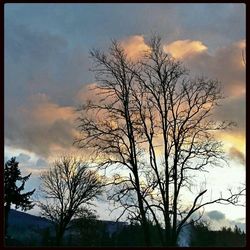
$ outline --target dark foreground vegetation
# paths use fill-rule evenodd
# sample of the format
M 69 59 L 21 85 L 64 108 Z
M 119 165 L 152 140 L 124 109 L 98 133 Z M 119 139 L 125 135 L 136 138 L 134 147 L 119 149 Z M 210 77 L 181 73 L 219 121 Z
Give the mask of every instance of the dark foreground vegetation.
M 102 221 L 91 218 L 84 218 L 82 219 L 74 220 L 65 234 L 61 245 L 66 246 L 143 246 L 145 245 L 141 226 L 124 222 Z M 55 230 L 52 222 L 47 219 L 12 210 L 10 211 L 9 232 L 9 237 L 5 242 L 7 246 L 57 246 Z M 186 246 L 223 246 L 227 247 L 236 246 L 245 246 L 246 234 L 236 227 L 233 231 L 231 228 L 224 228 L 220 231 L 212 231 L 208 229 L 210 228 L 201 222 L 197 225 L 188 228 L 191 237 L 185 241 Z M 150 229 L 153 241 L 153 246 L 161 246 L 159 235 L 155 226 L 151 225 Z

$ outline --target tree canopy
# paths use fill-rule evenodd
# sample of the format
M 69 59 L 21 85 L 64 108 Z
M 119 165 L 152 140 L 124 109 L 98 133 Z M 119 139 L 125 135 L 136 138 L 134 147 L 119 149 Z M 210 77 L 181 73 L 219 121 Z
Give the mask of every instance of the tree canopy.
M 43 202 L 40 202 L 39 205 L 42 211 L 42 215 L 54 222 L 56 226 L 58 243 L 62 240 L 63 235 L 69 224 L 72 218 L 76 217 L 77 215 L 81 214 L 84 204 L 86 209 L 87 204 L 101 193 L 103 184 L 101 179 L 95 171 L 89 170 L 87 165 L 75 157 L 69 156 L 62 156 L 61 158 L 55 161 L 52 167 L 41 175 L 41 186 L 40 188 L 43 195 Z

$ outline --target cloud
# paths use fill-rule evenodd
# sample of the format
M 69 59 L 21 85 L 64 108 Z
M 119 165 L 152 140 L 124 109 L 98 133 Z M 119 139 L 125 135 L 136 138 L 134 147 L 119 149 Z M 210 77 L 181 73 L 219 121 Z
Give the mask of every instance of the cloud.
M 207 48 L 201 41 L 185 40 L 178 40 L 163 46 L 163 50 L 167 53 L 170 53 L 173 57 L 177 59 L 181 59 L 195 55 L 203 52 L 207 50 Z
M 70 106 L 64 106 L 62 107 L 55 103 L 49 100 L 48 96 L 44 94 L 38 93 L 39 94 L 32 95 L 30 98 L 30 105 L 27 107 L 21 107 L 20 110 L 23 114 L 24 116 L 28 117 L 32 117 L 34 123 L 35 122 L 39 122 L 39 124 L 44 125 L 53 125 L 56 121 L 60 120 L 64 120 L 66 121 L 71 120 L 74 114 L 74 109 Z
M 210 211 L 204 214 L 204 220 L 208 221 L 212 230 L 221 230 L 222 227 L 230 227 L 234 230 L 235 226 L 239 227 L 242 231 L 246 231 L 246 227 L 245 218 L 240 218 L 235 220 L 231 220 L 226 217 L 225 214 L 217 210 L 212 210 L 214 211 Z
M 232 147 L 229 149 L 229 154 L 232 158 L 240 163 L 240 164 L 245 165 L 245 158 L 244 154 L 237 149 L 238 148 Z
M 43 173 L 45 171 L 47 171 L 47 168 L 40 168 L 26 167 L 24 171 L 23 172 L 27 175 L 31 173 L 33 185 L 30 185 L 34 187 L 35 185 L 35 187 L 37 186 L 38 188 L 38 185 L 34 183 L 38 176 L 38 178 L 39 178 L 42 172 Z M 29 179 L 30 181 L 32 180 L 30 179 Z
M 20 153 L 16 158 L 17 161 L 21 163 L 25 163 L 29 161 L 31 158 L 28 154 Z
M 192 57 L 185 59 L 185 63 L 195 74 L 204 75 L 214 79 L 217 79 L 222 82 L 223 86 L 223 91 L 226 96 L 238 96 L 242 97 L 245 93 L 245 66 L 243 62 L 242 53 L 245 47 L 245 41 L 243 40 L 238 41 L 223 47 L 220 47 L 214 51 L 210 52 L 206 51 L 196 54 Z
M 43 160 L 45 159 L 39 158 L 36 162 L 36 167 L 43 167 L 48 166 L 48 165 L 47 161 Z
M 31 97 L 29 105 L 22 106 L 14 113 L 10 113 L 6 114 L 6 125 L 8 128 L 5 134 L 7 144 L 15 147 L 24 149 L 42 156 L 47 156 L 50 154 L 53 147 L 68 149 L 72 147 L 74 136 L 75 108 L 70 106 L 59 106 L 58 104 L 54 103 L 44 94 L 38 94 Z
M 246 98 L 245 94 L 246 90 L 246 77 L 245 79 L 246 68 L 243 62 L 242 53 L 244 53 L 245 45 L 245 40 L 239 40 L 239 41 L 220 47 L 213 51 L 205 50 L 203 52 L 195 54 L 191 57 L 184 58 L 184 63 L 194 75 L 202 75 L 212 79 L 218 79 L 222 85 L 222 93 L 225 97 L 214 111 L 214 120 L 223 120 L 232 121 L 237 123 L 237 127 L 232 130 L 221 132 L 218 136 L 224 143 L 227 151 L 229 152 L 231 147 L 235 148 L 244 155 L 245 143 L 245 132 L 246 112 L 245 114 L 246 106 Z
M 243 133 L 246 127 L 246 100 L 245 95 L 241 96 L 233 96 L 226 98 L 220 102 L 221 105 L 216 108 L 214 113 L 215 119 L 221 120 L 219 119 L 221 119 L 235 122 L 237 126 L 236 125 L 235 131 L 240 131 Z
M 149 48 L 146 44 L 144 40 L 144 37 L 140 35 L 134 35 L 136 36 L 131 36 L 121 41 L 121 45 L 122 45 L 128 57 L 133 60 L 139 59 L 143 54 L 144 53 L 149 50 Z
M 9 111 L 24 104 L 28 99 L 30 95 L 34 95 L 38 93 L 44 93 L 50 96 L 54 101 L 60 105 L 70 105 L 74 103 L 74 96 L 78 88 L 82 85 L 83 81 L 89 82 L 92 76 L 88 70 L 90 67 L 90 59 L 88 56 L 88 51 L 90 47 L 85 48 L 84 44 L 78 45 L 70 46 L 71 39 L 59 33 L 50 32 L 46 29 L 41 30 L 33 29 L 29 26 L 26 26 L 9 22 L 5 34 L 5 40 L 6 42 L 5 51 L 5 110 Z
M 114 100 L 114 97 L 112 96 L 107 97 L 107 95 L 106 91 L 99 88 L 97 88 L 97 83 L 88 83 L 90 84 L 85 84 L 80 88 L 75 97 L 75 102 L 77 106 L 81 105 L 90 101 L 97 104 L 101 102 L 104 103 L 107 101 L 110 102 L 108 101 Z M 102 116 L 107 112 L 100 110 L 99 110 L 98 113 L 98 117 Z
M 234 97 L 232 96 L 222 101 L 221 106 L 215 109 L 214 116 L 214 120 L 221 120 L 232 121 L 236 123 L 236 127 L 226 130 L 222 132 L 222 131 L 216 133 L 217 138 L 224 142 L 224 147 L 229 155 L 235 159 L 236 155 L 234 151 L 238 151 L 238 160 L 241 164 L 245 164 L 244 159 L 245 152 L 246 148 L 246 101 L 245 96 L 238 96 Z M 232 148 L 234 149 L 232 152 Z
M 56 56 L 59 56 L 62 51 L 68 46 L 67 41 L 63 37 L 47 32 L 40 32 L 36 30 L 31 29 L 26 26 L 10 22 L 7 29 L 5 31 L 6 39 L 9 43 L 6 43 L 6 49 L 8 52 L 7 56 L 20 63 L 23 59 L 27 59 L 32 57 L 33 63 L 40 65 L 45 62 L 52 59 Z
M 86 83 L 88 84 L 83 84 L 79 90 L 77 92 L 75 96 L 75 103 L 79 105 L 83 104 L 85 102 L 90 100 L 91 101 L 98 101 L 99 98 L 100 100 L 100 90 L 97 90 L 96 88 L 97 84 L 95 83 Z
M 226 152 L 231 158 L 232 159 L 236 160 L 241 164 L 245 165 L 245 157 L 246 143 L 245 132 L 244 130 L 240 130 L 237 128 L 235 129 L 223 131 L 219 131 L 215 132 L 215 136 L 218 140 L 222 141 L 224 149 Z
M 236 41 L 245 37 L 245 4 L 125 4 L 122 9 L 119 4 L 105 5 L 41 5 L 13 4 L 6 6 L 5 25 L 5 126 L 6 144 L 29 150 L 45 157 L 69 149 L 74 132 L 71 113 L 75 95 L 82 86 L 83 82 L 92 82 L 93 80 L 87 70 L 91 66 L 88 62 L 87 51 L 93 46 L 103 46 L 111 38 L 120 38 L 132 34 L 142 34 L 146 37 L 149 31 L 156 30 L 165 35 L 173 42 L 178 41 L 191 41 L 185 46 L 196 47 L 206 46 L 210 48 L 202 51 L 194 50 L 192 54 L 186 56 L 182 58 L 199 74 L 203 73 L 222 81 L 224 86 L 224 93 L 229 96 L 237 96 L 237 99 L 231 99 L 222 106 L 216 117 L 222 119 L 229 118 L 235 120 L 239 123 L 239 130 L 235 133 L 225 134 L 225 139 L 233 144 L 241 145 L 245 118 L 245 75 L 245 69 L 241 59 L 242 41 L 231 45 L 231 41 Z M 132 59 L 137 59 L 140 55 L 139 51 L 146 47 L 142 36 L 132 36 L 123 42 Z M 49 95 L 52 99 L 36 100 L 32 104 L 27 96 L 34 95 L 39 92 Z M 84 99 L 84 87 L 78 97 L 79 101 Z M 224 48 L 213 50 L 223 44 Z M 77 47 L 77 43 L 82 45 Z
M 169 49 L 179 49 L 179 53 L 183 53 L 183 58 L 184 63 L 194 75 L 202 75 L 207 76 L 213 79 L 217 79 L 222 82 L 223 93 L 227 98 L 223 99 L 220 106 L 214 110 L 214 120 L 224 120 L 237 122 L 237 127 L 232 130 L 223 132 L 218 135 L 218 138 L 224 142 L 226 151 L 230 154 L 230 149 L 233 145 L 240 153 L 244 154 L 245 144 L 245 111 L 246 107 L 245 90 L 245 67 L 242 63 L 242 51 L 245 47 L 245 40 L 241 40 L 215 50 L 216 51 L 211 51 L 204 45 L 202 41 L 184 40 L 179 40 L 171 43 Z M 145 46 L 144 36 L 132 36 L 124 40 L 123 39 L 124 46 L 127 50 L 128 53 L 132 52 L 132 56 L 138 56 L 141 47 Z M 96 85 L 93 83 L 82 87 L 78 92 L 76 100 L 81 104 L 88 99 L 98 101 L 100 98 L 98 91 L 88 91 Z M 168 45 L 164 45 L 165 50 Z
M 207 215 L 210 219 L 215 220 L 221 220 L 225 219 L 225 214 L 219 211 L 215 210 L 209 212 L 207 212 Z

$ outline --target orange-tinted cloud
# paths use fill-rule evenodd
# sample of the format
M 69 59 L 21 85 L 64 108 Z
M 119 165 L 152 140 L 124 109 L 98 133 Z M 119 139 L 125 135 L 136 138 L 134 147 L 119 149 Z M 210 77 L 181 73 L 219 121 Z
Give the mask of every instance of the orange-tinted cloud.
M 27 107 L 20 108 L 21 112 L 26 116 L 31 118 L 32 116 L 32 121 L 34 122 L 38 122 L 41 124 L 45 124 L 50 125 L 54 124 L 57 120 L 69 120 L 73 119 L 74 115 L 74 111 L 73 107 L 67 106 L 62 107 L 57 104 L 50 101 L 48 97 L 44 94 L 39 93 L 30 97 L 31 102 L 29 106 Z
M 96 102 L 100 101 L 103 97 L 102 93 L 104 93 L 99 89 L 97 87 L 97 83 L 87 83 L 89 84 L 84 84 L 78 91 L 75 97 L 75 100 L 78 105 L 80 104 L 80 105 L 87 101 L 91 101 Z
M 238 131 L 229 131 L 225 132 L 218 134 L 219 139 L 223 140 L 224 143 L 226 148 L 227 148 L 228 152 L 230 152 L 232 148 L 233 148 L 238 151 L 242 154 L 245 155 L 245 148 L 246 150 L 245 143 L 245 137 L 243 133 L 244 132 Z
M 231 130 L 223 131 L 219 131 L 215 133 L 215 138 L 221 141 L 222 141 L 225 152 L 229 157 L 230 160 L 235 160 L 241 164 L 242 165 L 246 164 L 245 163 L 246 147 L 246 143 L 245 132 L 246 131 L 237 129 L 233 129 Z
M 196 74 L 200 74 L 221 80 L 224 88 L 227 92 L 224 92 L 225 95 L 231 94 L 230 98 L 225 99 L 215 112 L 215 120 L 231 120 L 238 123 L 238 127 L 233 131 L 222 132 L 217 137 L 224 142 L 226 152 L 232 157 L 236 157 L 236 153 L 232 154 L 232 148 L 236 150 L 243 155 L 245 154 L 245 95 L 244 97 L 245 89 L 244 73 L 245 71 L 244 65 L 242 65 L 242 51 L 245 47 L 245 42 L 244 40 L 231 44 L 226 47 L 217 49 L 214 53 L 208 53 L 207 47 L 202 42 L 198 41 L 183 40 L 182 43 L 178 41 L 171 43 L 169 48 L 176 48 L 182 44 L 184 48 L 182 56 L 185 64 Z M 78 94 L 78 99 L 82 101 L 88 99 L 97 101 L 100 93 L 97 90 L 91 91 L 88 90 L 96 86 L 94 83 L 83 87 Z M 133 47 L 132 44 L 145 44 L 142 36 L 129 37 L 127 44 L 131 44 L 127 48 L 128 54 Z M 134 46 L 135 50 L 134 56 L 139 50 L 140 46 Z M 157 150 L 158 154 L 162 154 L 160 150 Z
M 167 53 L 170 53 L 173 57 L 177 59 L 181 59 L 197 54 L 201 53 L 207 50 L 207 48 L 201 41 L 185 40 L 178 40 L 163 46 L 163 50 Z
M 121 44 L 125 51 L 127 55 L 130 59 L 135 60 L 139 59 L 143 54 L 144 53 L 149 50 L 149 48 L 146 44 L 144 40 L 144 37 L 140 35 L 136 35 L 127 38 L 121 41 Z
M 245 90 L 246 92 L 245 66 L 243 62 L 243 57 L 245 46 L 245 41 L 242 40 L 217 49 L 211 52 L 205 51 L 201 53 L 194 54 L 193 56 L 184 58 L 184 63 L 194 75 L 201 75 L 206 76 L 212 79 L 218 79 L 222 84 L 222 94 L 226 97 L 215 110 L 214 115 L 214 120 L 224 120 L 236 122 L 237 126 L 234 130 L 225 132 L 218 134 L 218 138 L 223 141 L 227 153 L 232 157 L 232 152 L 231 148 L 234 148 L 242 154 L 245 155 L 245 141 L 246 101 Z
M 201 53 L 196 54 L 192 57 L 185 58 L 184 62 L 192 72 L 196 73 L 194 74 L 204 75 L 214 79 L 217 79 L 222 82 L 223 86 L 223 90 L 226 96 L 241 96 L 245 94 L 245 67 L 243 58 L 244 52 L 245 44 L 244 40 L 239 41 L 217 49 L 209 54 L 208 51 L 204 51 Z
M 238 148 L 232 147 L 231 147 L 229 151 L 229 155 L 234 159 L 238 161 L 240 164 L 244 165 L 245 163 L 245 158 L 244 154 L 237 149 Z
M 55 147 L 68 150 L 72 147 L 75 133 L 75 108 L 70 106 L 61 106 L 53 102 L 44 94 L 38 94 L 31 97 L 29 105 L 26 105 L 19 108 L 16 113 L 12 113 L 7 116 L 9 127 L 8 139 L 7 144 L 9 140 L 13 147 L 24 149 L 42 156 L 47 157 L 51 154 L 53 154 L 52 148 Z
M 70 149 L 75 138 L 78 134 L 75 129 L 76 125 L 75 121 L 76 115 L 74 106 L 61 106 L 51 100 L 44 94 L 38 94 L 31 97 L 30 104 L 20 108 L 17 114 L 10 114 L 11 118 L 10 124 L 20 124 L 17 128 L 9 133 L 9 138 L 12 144 L 22 147 L 42 155 L 48 156 L 50 152 L 61 152 L 68 148 Z M 234 93 L 235 97 L 229 98 L 225 105 L 221 106 L 219 111 L 216 112 L 216 119 L 236 120 L 240 125 L 237 131 L 238 135 L 236 136 L 230 132 L 221 134 L 220 138 L 225 142 L 227 153 L 233 147 L 244 155 L 245 135 L 243 130 L 245 117 L 244 108 L 244 96 L 241 96 L 245 89 L 245 84 L 243 75 L 245 70 L 244 65 L 241 65 L 242 54 L 241 50 L 245 48 L 245 41 L 240 41 L 220 49 L 211 54 L 204 48 L 203 42 L 184 40 L 187 47 L 193 48 L 188 55 L 186 51 L 182 56 L 186 56 L 184 60 L 194 71 L 217 78 L 222 79 L 225 87 Z M 138 58 L 147 47 L 142 36 L 133 36 L 123 41 L 123 46 L 131 58 Z M 77 104 L 81 104 L 88 100 L 99 101 L 102 97 L 100 90 L 94 89 L 97 83 L 91 83 L 82 87 L 77 93 L 75 97 Z M 234 83 L 239 81 L 239 85 Z

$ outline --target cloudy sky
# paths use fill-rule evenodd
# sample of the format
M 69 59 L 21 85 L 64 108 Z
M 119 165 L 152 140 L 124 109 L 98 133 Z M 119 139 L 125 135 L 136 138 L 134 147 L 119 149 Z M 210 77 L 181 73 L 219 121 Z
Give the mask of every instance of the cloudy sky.
M 5 4 L 4 30 L 5 52 L 5 98 L 4 102 L 5 114 L 5 161 L 12 156 L 17 156 L 23 173 L 33 173 L 27 188 L 37 187 L 39 183 L 38 178 L 40 172 L 57 156 L 63 153 L 71 151 L 80 152 L 72 146 L 73 139 L 76 134 L 75 125 L 75 108 L 88 97 L 87 88 L 94 83 L 94 75 L 89 71 L 91 64 L 89 57 L 89 50 L 93 48 L 107 49 L 110 44 L 110 40 L 114 38 L 120 41 L 130 56 L 136 57 L 139 51 L 146 47 L 145 41 L 153 33 L 157 32 L 162 36 L 164 50 L 180 60 L 195 74 L 200 74 L 220 80 L 223 86 L 223 93 L 227 97 L 223 102 L 221 108 L 214 113 L 218 119 L 237 121 L 238 127 L 217 136 L 224 142 L 225 149 L 230 159 L 230 169 L 224 170 L 217 170 L 211 173 L 210 180 L 217 189 L 221 188 L 221 175 L 228 181 L 225 185 L 237 185 L 245 182 L 245 66 L 244 62 L 246 9 L 244 4 Z M 245 210 L 241 208 L 214 206 L 207 208 L 207 217 L 219 223 L 218 225 L 234 223 L 244 226 Z M 103 207 L 98 210 L 102 218 L 107 218 L 110 214 Z

